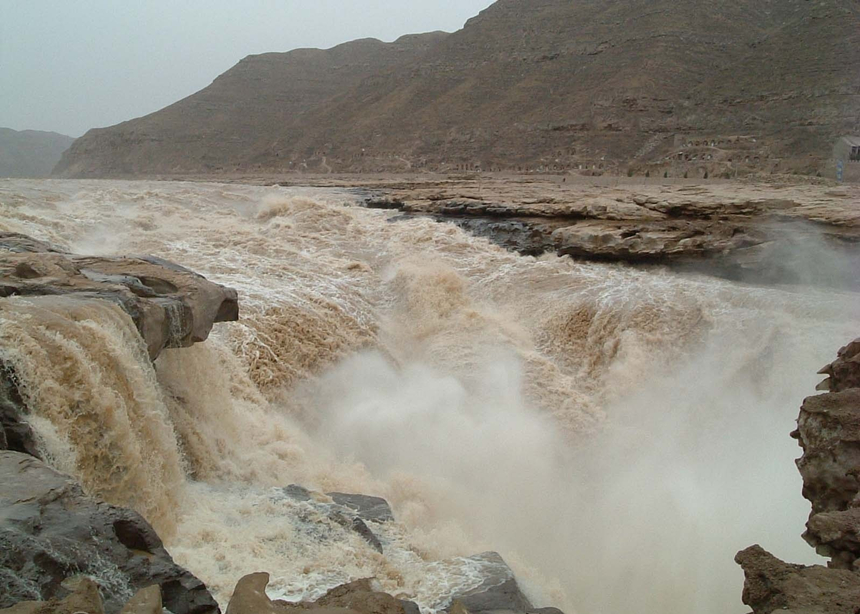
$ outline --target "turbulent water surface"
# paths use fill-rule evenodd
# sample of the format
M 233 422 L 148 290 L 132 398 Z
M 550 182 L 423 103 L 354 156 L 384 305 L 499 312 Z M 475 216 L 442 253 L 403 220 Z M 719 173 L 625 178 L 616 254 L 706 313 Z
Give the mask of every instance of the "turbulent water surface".
M 44 454 L 58 467 L 78 477 L 88 491 L 141 512 L 158 528 L 175 558 L 209 584 L 223 605 L 240 576 L 260 569 L 272 573 L 271 596 L 312 597 L 350 578 L 376 576 L 387 591 L 416 600 L 426 611 L 439 608 L 452 589 L 475 581 L 473 564 L 456 557 L 496 549 L 512 564 L 532 601 L 583 613 L 739 613 L 742 577 L 732 560 L 736 551 L 757 542 L 787 561 L 816 561 L 799 536 L 808 510 L 793 463 L 799 451 L 788 436 L 802 398 L 813 392 L 817 371 L 859 328 L 858 295 L 796 287 L 770 288 L 546 256 L 521 258 L 451 226 L 420 219 L 391 222 L 392 213 L 358 208 L 350 192 L 186 183 L 0 180 L 0 230 L 17 231 L 87 254 L 152 254 L 173 260 L 240 291 L 242 321 L 217 327 L 209 341 L 189 349 L 166 351 L 152 366 L 129 318 L 112 306 L 96 304 L 54 314 L 33 299 L 13 298 L 0 303 L 0 356 L 18 371 Z M 314 517 L 273 489 L 291 484 L 385 496 L 399 521 L 383 530 L 384 557 L 343 528 Z

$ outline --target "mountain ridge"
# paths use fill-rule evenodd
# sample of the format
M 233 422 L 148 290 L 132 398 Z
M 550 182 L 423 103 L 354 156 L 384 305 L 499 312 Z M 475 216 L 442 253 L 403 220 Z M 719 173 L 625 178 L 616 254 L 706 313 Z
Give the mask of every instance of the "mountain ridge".
M 452 35 L 437 33 L 378 45 L 361 40 L 324 51 L 306 50 L 247 57 L 200 92 L 155 114 L 85 135 L 55 169 L 63 176 L 145 175 L 190 172 L 352 172 L 505 170 L 509 171 L 719 173 L 818 171 L 825 165 L 833 138 L 860 128 L 860 75 L 847 69 L 860 64 L 860 8 L 850 0 L 836 0 L 826 6 L 801 0 L 728 0 L 720 4 L 692 0 L 627 0 L 609 4 L 595 0 L 499 0 Z M 226 100 L 211 96 L 240 75 L 245 79 Z M 183 130 L 176 131 L 175 107 L 184 103 Z M 351 56 L 337 65 L 339 54 Z
M 75 138 L 51 131 L 28 130 L 16 130 L 0 127 L 0 177 L 41 177 L 49 175 L 56 164 L 60 161 L 62 153 L 72 144 Z

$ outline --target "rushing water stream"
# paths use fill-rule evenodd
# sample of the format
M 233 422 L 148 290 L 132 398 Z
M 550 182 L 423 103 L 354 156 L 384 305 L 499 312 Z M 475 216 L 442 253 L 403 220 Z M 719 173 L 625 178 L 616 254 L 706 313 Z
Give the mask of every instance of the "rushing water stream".
M 240 576 L 262 570 L 272 573 L 272 596 L 311 597 L 350 578 L 377 576 L 385 589 L 432 610 L 453 587 L 471 582 L 474 570 L 460 556 L 491 549 L 502 552 L 537 605 L 559 605 L 571 613 L 741 613 L 742 573 L 732 560 L 736 551 L 757 542 L 787 561 L 815 562 L 814 553 L 799 539 L 808 510 L 792 460 L 800 454 L 790 437 L 800 401 L 815 390 L 816 373 L 859 328 L 860 304 L 857 294 L 795 287 L 772 288 L 546 256 L 520 257 L 447 225 L 420 218 L 390 224 L 391 212 L 358 208 L 349 192 L 185 183 L 0 180 L 0 230 L 21 232 L 89 255 L 154 253 L 240 290 L 241 322 L 218 326 L 211 339 L 190 349 L 166 351 L 152 366 L 129 318 L 113 306 L 92 304 L 70 315 L 50 313 L 25 298 L 0 302 L 0 358 L 16 367 L 46 457 L 93 493 L 141 512 L 157 527 L 174 557 L 209 584 L 224 605 Z M 295 519 L 294 504 L 273 496 L 273 487 L 291 484 L 385 496 L 400 521 L 384 530 L 385 556 L 354 535 L 325 540 Z

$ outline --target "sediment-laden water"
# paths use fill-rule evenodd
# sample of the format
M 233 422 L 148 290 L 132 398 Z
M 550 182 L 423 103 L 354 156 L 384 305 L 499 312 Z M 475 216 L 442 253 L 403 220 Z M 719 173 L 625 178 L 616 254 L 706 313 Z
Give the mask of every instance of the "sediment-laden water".
M 814 554 L 799 538 L 808 510 L 793 463 L 799 452 L 789 436 L 802 398 L 814 392 L 816 373 L 859 328 L 858 294 L 793 287 L 769 288 L 649 270 L 514 255 L 449 225 L 418 219 L 390 222 L 393 213 L 359 208 L 350 192 L 182 183 L 0 180 L 0 230 L 21 232 L 87 254 L 154 254 L 182 264 L 240 292 L 241 322 L 217 326 L 211 340 L 188 349 L 167 351 L 152 365 L 130 319 L 117 308 L 95 302 L 72 311 L 45 308 L 37 299 L 13 298 L 0 301 L 0 358 L 15 367 L 45 455 L 59 468 L 76 476 L 88 491 L 141 512 L 157 527 L 174 557 L 211 586 L 223 604 L 241 575 L 262 570 L 272 573 L 272 596 L 312 597 L 350 578 L 377 576 L 385 589 L 433 610 L 454 586 L 472 583 L 475 569 L 458 557 L 490 549 L 502 552 L 535 602 L 584 613 L 741 613 L 742 574 L 732 561 L 735 551 L 757 542 L 785 560 L 814 562 Z M 390 500 L 399 522 L 384 529 L 385 556 L 325 519 L 310 519 L 273 489 L 293 482 L 315 489 L 377 494 Z

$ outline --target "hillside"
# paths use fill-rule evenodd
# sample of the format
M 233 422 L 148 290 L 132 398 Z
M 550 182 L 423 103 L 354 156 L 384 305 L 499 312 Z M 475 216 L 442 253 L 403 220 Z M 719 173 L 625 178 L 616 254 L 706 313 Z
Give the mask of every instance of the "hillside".
M 56 133 L 30 130 L 18 131 L 6 128 L 0 128 L 0 177 L 40 177 L 50 175 L 52 169 L 59 161 L 63 152 L 71 145 L 74 139 L 70 137 Z
M 374 39 L 353 41 L 328 50 L 300 49 L 285 53 L 270 53 L 246 57 L 203 90 L 155 113 L 111 127 L 89 131 L 59 164 L 55 172 L 67 176 L 110 176 L 167 173 L 228 171 L 245 168 L 256 163 L 257 152 L 269 149 L 274 141 L 291 138 L 305 114 L 339 93 L 348 90 L 368 77 L 419 56 L 445 37 L 444 32 L 402 37 L 390 45 Z M 278 164 L 277 158 L 266 163 Z
M 798 169 L 810 173 L 823 166 L 834 136 L 860 130 L 860 73 L 849 68 L 860 65 L 860 7 L 852 0 L 837 0 L 824 4 L 795 0 L 729 0 L 717 4 L 698 0 L 626 0 L 610 3 L 597 0 L 499 0 L 451 36 L 414 37 L 391 44 L 363 41 L 350 44 L 373 50 L 372 59 L 340 51 L 306 51 L 248 57 L 201 92 L 150 116 L 85 135 L 56 169 L 68 176 L 240 171 L 292 171 L 505 170 L 726 173 Z M 352 57 L 358 66 L 335 60 L 337 54 Z

